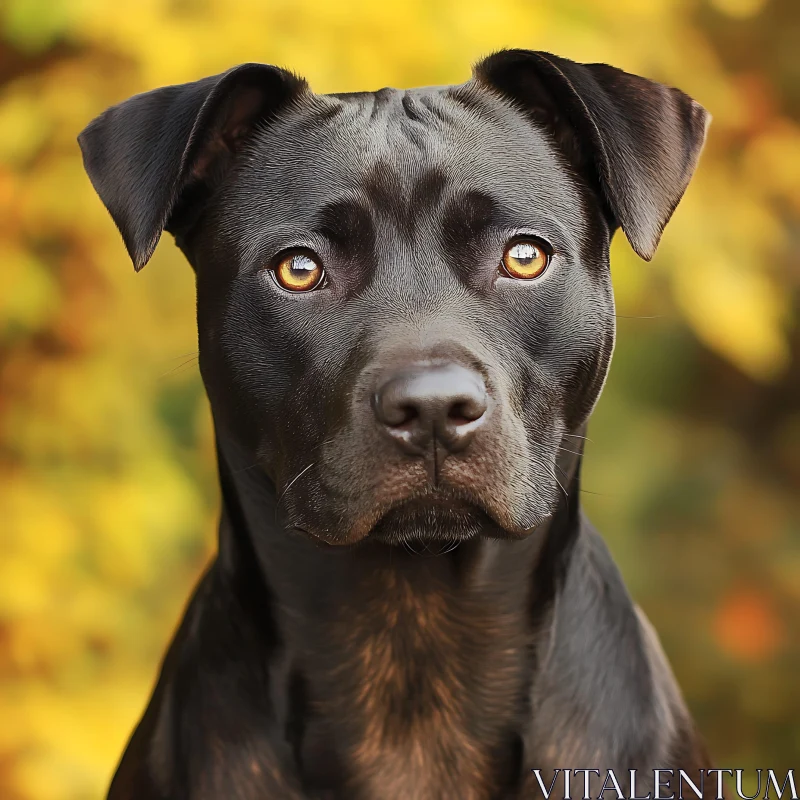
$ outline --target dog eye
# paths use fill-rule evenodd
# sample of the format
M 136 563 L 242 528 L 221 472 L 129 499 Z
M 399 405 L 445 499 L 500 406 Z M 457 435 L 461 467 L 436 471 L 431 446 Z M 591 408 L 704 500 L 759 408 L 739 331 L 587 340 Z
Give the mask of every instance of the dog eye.
M 286 256 L 278 262 L 273 271 L 276 282 L 284 289 L 291 292 L 307 292 L 319 287 L 322 283 L 324 276 L 324 270 L 321 264 L 309 255 L 302 253 L 295 253 Z
M 525 280 L 536 278 L 544 272 L 550 262 L 550 255 L 541 242 L 531 239 L 516 241 L 506 247 L 500 265 L 500 270 L 510 277 Z

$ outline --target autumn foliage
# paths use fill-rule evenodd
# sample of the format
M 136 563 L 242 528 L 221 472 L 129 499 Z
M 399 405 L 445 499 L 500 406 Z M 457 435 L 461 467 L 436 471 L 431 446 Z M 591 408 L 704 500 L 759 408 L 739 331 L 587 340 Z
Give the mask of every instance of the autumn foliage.
M 321 92 L 462 82 L 476 59 L 506 45 L 549 50 L 580 61 L 604 61 L 684 89 L 710 110 L 714 118 L 699 169 L 651 264 L 641 262 L 619 235 L 611 253 L 619 321 L 614 366 L 590 430 L 584 484 L 586 509 L 606 536 L 634 596 L 652 618 L 719 767 L 797 767 L 800 750 L 800 333 L 796 322 L 800 289 L 800 7 L 794 0 L 425 0 L 335 3 L 318 0 L 9 0 L 0 6 L 0 764 L 2 800 L 81 800 L 100 797 L 152 686 L 161 656 L 193 583 L 213 550 L 217 497 L 209 413 L 197 370 L 192 273 L 167 235 L 144 273 L 135 275 L 114 226 L 83 172 L 75 135 L 99 111 L 137 92 L 203 77 L 249 60 L 290 67 Z

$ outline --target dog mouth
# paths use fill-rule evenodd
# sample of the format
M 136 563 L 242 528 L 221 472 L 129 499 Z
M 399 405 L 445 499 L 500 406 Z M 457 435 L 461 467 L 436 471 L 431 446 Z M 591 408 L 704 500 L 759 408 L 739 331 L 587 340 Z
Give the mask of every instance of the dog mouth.
M 371 544 L 400 545 L 427 542 L 452 543 L 474 539 L 517 540 L 527 538 L 535 528 L 553 515 L 560 497 L 550 484 L 546 468 L 533 470 L 530 464 L 515 464 L 510 457 L 488 465 L 479 460 L 449 459 L 433 483 L 420 460 L 398 465 L 391 463 L 377 467 L 360 481 L 360 474 L 343 486 L 342 472 L 331 468 L 317 470 L 318 492 L 309 500 L 309 493 L 287 493 L 288 517 L 298 532 L 306 533 L 320 544 L 345 548 Z
M 461 542 L 490 531 L 494 532 L 499 527 L 487 511 L 474 502 L 447 494 L 431 494 L 406 499 L 390 507 L 377 521 L 367 536 L 369 540 L 395 545 L 417 542 L 438 541 Z
M 315 530 L 315 526 L 301 523 L 293 526 L 296 531 L 310 536 L 319 546 L 347 549 L 372 544 L 402 546 L 412 552 L 420 550 L 431 555 L 439 555 L 450 552 L 463 542 L 480 537 L 505 540 L 525 538 L 535 526 L 549 517 L 550 513 L 538 514 L 533 526 L 504 523 L 502 513 L 467 493 L 462 494 L 440 489 L 399 498 L 375 512 L 375 516 L 360 519 L 355 528 L 332 536 L 326 532 Z

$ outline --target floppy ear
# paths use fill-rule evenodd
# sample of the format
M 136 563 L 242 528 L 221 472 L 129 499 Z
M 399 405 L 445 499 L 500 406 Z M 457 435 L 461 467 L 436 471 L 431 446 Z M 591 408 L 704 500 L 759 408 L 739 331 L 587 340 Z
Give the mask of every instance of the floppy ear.
M 267 118 L 290 100 L 307 90 L 305 81 L 279 68 L 260 64 L 243 64 L 224 73 L 191 83 L 166 87 L 135 96 L 108 109 L 90 123 L 78 137 L 86 170 L 95 189 L 117 225 L 136 270 L 140 270 L 152 256 L 163 230 L 174 232 L 189 225 L 198 208 L 219 181 L 255 124 Z
M 543 52 L 507 49 L 490 56 L 475 66 L 474 77 L 480 83 L 499 92 L 553 132 L 557 143 L 577 168 L 590 174 L 617 223 L 624 231 L 635 252 L 650 261 L 664 229 L 687 186 L 699 158 L 711 116 L 699 104 L 680 91 L 603 64 L 581 64 Z

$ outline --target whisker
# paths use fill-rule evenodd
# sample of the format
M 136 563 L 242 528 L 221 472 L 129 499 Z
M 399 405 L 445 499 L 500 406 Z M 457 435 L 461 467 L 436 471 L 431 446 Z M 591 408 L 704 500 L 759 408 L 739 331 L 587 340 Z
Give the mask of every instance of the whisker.
M 311 448 L 310 452 L 314 452 L 324 446 L 332 443 L 335 441 L 335 437 L 331 438 L 323 441 Z
M 279 504 L 282 499 L 286 493 L 297 480 L 310 469 L 314 466 L 315 462 L 312 462 L 293 478 L 283 490 L 277 500 L 275 505 Z
M 566 433 L 562 435 L 566 437 L 582 439 L 589 442 L 593 442 L 592 441 L 589 437 L 578 435 Z
M 250 470 L 259 465 L 260 462 L 257 461 L 252 464 L 246 467 L 235 470 L 232 470 L 232 474 L 238 475 Z
M 553 476 L 561 490 L 564 494 L 566 499 L 568 500 L 569 496 L 567 492 L 564 488 L 554 472 Z
M 194 362 L 198 361 L 198 356 L 195 355 L 184 362 L 167 371 L 160 375 L 159 374 L 159 379 L 162 379 L 172 374 L 176 373 L 183 368 L 193 363 Z
M 233 474 L 240 474 L 250 470 L 257 466 L 261 463 L 257 461 L 252 464 L 246 467 L 233 471 Z M 332 438 L 319 443 L 319 444 L 311 448 L 310 452 L 314 452 L 320 448 L 324 446 L 333 442 L 335 440 Z
M 545 454 L 545 455 L 549 455 L 549 453 L 544 446 L 540 443 L 536 441 L 532 441 L 531 444 L 539 449 L 539 451 Z
M 405 549 L 411 554 L 417 556 L 423 555 L 412 548 L 410 542 L 404 539 L 402 543 Z
M 424 551 L 414 549 L 411 544 L 412 539 L 403 539 L 401 543 L 406 551 L 417 557 L 424 558 L 433 558 L 445 555 L 453 551 L 461 544 L 461 540 L 455 539 L 445 545 L 441 551 L 433 552 L 430 546 L 425 540 L 420 540 L 420 544 L 424 549 Z

